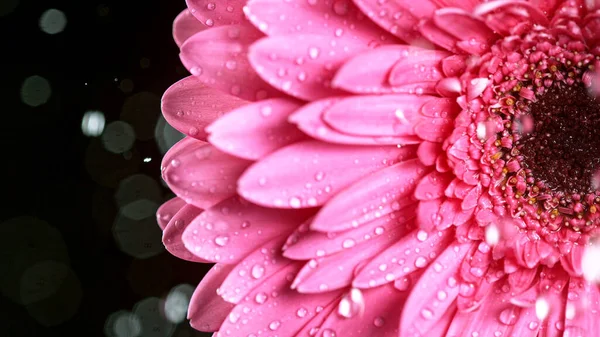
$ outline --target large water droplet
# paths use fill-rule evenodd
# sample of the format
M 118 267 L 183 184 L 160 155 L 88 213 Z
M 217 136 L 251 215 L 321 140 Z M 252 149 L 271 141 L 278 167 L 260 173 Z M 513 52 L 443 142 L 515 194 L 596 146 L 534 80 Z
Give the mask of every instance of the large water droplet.
M 265 267 L 259 264 L 255 264 L 252 268 L 251 270 L 251 274 L 253 278 L 257 279 L 263 276 L 265 271 Z
M 501 311 L 499 318 L 500 322 L 506 325 L 513 325 L 516 323 L 517 319 L 515 308 L 511 307 L 510 307 Z
M 220 235 L 216 237 L 215 237 L 214 241 L 216 245 L 223 247 L 224 246 L 229 242 L 229 237 L 226 235 Z

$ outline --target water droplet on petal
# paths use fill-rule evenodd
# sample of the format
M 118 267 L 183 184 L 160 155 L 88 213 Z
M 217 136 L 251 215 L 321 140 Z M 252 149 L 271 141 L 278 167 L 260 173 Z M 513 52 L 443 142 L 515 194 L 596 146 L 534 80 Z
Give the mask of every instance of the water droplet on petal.
M 381 317 L 379 316 L 374 319 L 373 324 L 377 327 L 381 327 L 385 324 L 385 320 Z
M 259 304 L 261 304 L 265 303 L 267 299 L 267 295 L 263 292 L 260 292 L 255 295 L 255 302 Z
M 417 234 L 417 239 L 422 242 L 426 240 L 428 238 L 428 234 L 427 232 L 423 230 L 419 230 Z
M 280 327 L 281 323 L 280 321 L 276 320 L 274 321 L 272 321 L 269 325 L 269 329 L 273 331 L 277 330 Z
M 216 237 L 215 237 L 214 241 L 216 245 L 223 247 L 224 246 L 228 243 L 229 239 L 230 238 L 226 235 L 220 235 Z
M 500 313 L 499 318 L 500 322 L 506 325 L 513 325 L 516 323 L 517 319 L 516 312 L 515 314 L 515 309 L 512 307 L 505 309 Z
M 253 278 L 257 279 L 263 276 L 265 271 L 265 267 L 259 264 L 255 264 L 252 268 L 251 270 L 251 274 Z

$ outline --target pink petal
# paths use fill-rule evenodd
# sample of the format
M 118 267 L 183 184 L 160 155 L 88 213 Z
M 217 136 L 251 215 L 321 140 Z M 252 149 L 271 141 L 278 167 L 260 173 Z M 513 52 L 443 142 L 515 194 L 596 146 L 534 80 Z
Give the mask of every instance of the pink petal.
M 247 102 L 236 97 L 228 95 L 218 90 L 207 87 L 201 83 L 197 77 L 189 76 L 172 85 L 164 94 L 162 98 L 162 111 L 165 118 L 169 124 L 179 131 L 191 137 L 202 140 L 206 138 L 207 134 L 204 129 L 208 125 L 218 118 L 224 113 L 244 105 Z
M 199 141 L 191 142 L 184 139 L 169 150 L 163 159 L 162 165 L 163 169 L 162 174 L 164 180 L 175 194 L 187 202 L 201 208 L 205 209 L 235 194 L 236 182 L 241 173 L 249 166 L 250 162 L 242 159 L 236 158 L 219 151 L 211 145 Z
M 374 219 L 379 216 L 393 212 L 413 203 L 412 194 L 416 183 L 425 172 L 425 168 L 415 158 L 387 168 L 365 177 L 338 194 L 324 206 L 316 216 L 311 225 L 314 230 L 330 232 L 347 230 L 361 225 Z
M 414 44 L 423 43 L 422 39 L 416 27 L 420 19 L 431 17 L 437 6 L 431 1 L 427 0 L 416 2 L 405 0 L 385 1 L 369 0 L 354 0 L 354 2 L 363 12 L 380 26 L 386 30 L 397 36 L 409 44 Z
M 299 230 L 291 235 L 288 240 L 289 243 L 285 248 L 283 255 L 289 258 L 299 260 L 308 260 L 313 258 L 326 256 L 350 249 L 356 245 L 376 238 L 380 235 L 396 227 L 401 226 L 415 217 L 416 205 L 413 204 L 392 213 L 378 217 L 371 221 L 359 227 L 335 234 L 313 231 Z
M 262 35 L 252 27 L 247 25 L 238 25 L 234 26 L 223 26 L 205 30 L 188 39 L 181 47 L 180 58 L 191 74 L 199 78 L 201 83 L 208 86 L 249 101 L 260 100 L 269 97 L 277 97 L 282 95 L 262 80 L 251 67 L 248 60 L 248 46 Z
M 340 294 L 340 298 L 336 299 L 330 303 L 326 306 L 318 313 L 298 332 L 293 337 L 300 337 L 315 336 L 319 332 L 320 328 L 327 317 L 332 313 L 337 312 L 338 308 L 338 302 L 341 297 Z
M 313 259 L 307 262 L 297 275 L 292 286 L 294 288 L 303 293 L 318 293 L 346 287 L 352 284 L 355 272 L 360 265 L 367 262 L 372 258 L 380 253 L 392 244 L 396 242 L 409 231 L 412 225 L 411 223 L 382 231 L 373 231 L 368 235 L 374 238 L 352 248 L 353 252 L 343 252 Z
M 213 0 L 186 0 L 189 10 L 197 19 L 208 27 L 219 26 L 234 24 L 238 24 L 244 20 L 243 7 L 246 1 L 247 0 L 224 0 L 216 2 Z
M 195 218 L 204 211 L 192 205 L 185 205 L 182 209 L 175 214 L 163 233 L 163 242 L 166 248 L 171 254 L 184 260 L 195 262 L 210 262 L 207 260 L 196 256 L 189 251 L 185 246 L 182 237 L 185 230 L 192 222 Z
M 299 33 L 321 35 L 341 40 L 348 40 L 358 42 L 368 46 L 381 43 L 393 43 L 397 42 L 394 37 L 382 31 L 370 20 L 349 0 L 343 0 L 332 3 L 324 1 L 311 2 L 298 0 L 288 1 L 258 0 L 250 0 L 245 10 L 248 18 L 255 26 L 270 36 L 283 35 L 291 36 Z
M 404 302 L 406 298 L 406 292 L 400 292 L 391 285 L 386 285 L 375 288 L 362 291 L 365 308 L 377 308 L 373 310 L 366 309 L 363 314 L 351 311 L 347 312 L 343 310 L 344 314 L 351 317 L 347 318 L 339 314 L 339 309 L 331 313 L 322 325 L 320 329 L 320 337 L 344 336 L 353 337 L 366 336 L 389 337 L 398 337 L 398 327 L 400 315 L 405 307 Z
M 221 150 L 234 156 L 250 160 L 257 160 L 280 148 L 305 138 L 305 135 L 292 124 L 287 121 L 289 115 L 301 106 L 298 102 L 283 98 L 275 98 L 246 105 L 228 113 L 214 122 L 206 130 L 210 133 L 209 142 Z
M 395 77 L 402 75 L 402 64 L 414 64 L 421 61 L 418 58 L 425 49 L 403 45 L 395 45 L 393 46 L 384 46 L 363 52 L 348 60 L 338 71 L 333 81 L 333 86 L 350 92 L 367 94 L 372 93 L 391 93 L 395 92 L 418 93 L 433 93 L 433 85 L 427 81 L 422 82 L 412 81 L 405 82 L 395 81 L 395 85 L 390 84 L 390 72 L 395 66 L 398 67 Z
M 461 207 L 463 210 L 467 210 L 475 208 L 482 193 L 482 189 L 481 184 L 478 184 L 478 185 L 470 190 L 465 197 L 462 202 Z
M 206 26 L 195 18 L 188 9 L 185 9 L 177 16 L 173 23 L 173 36 L 176 43 L 179 48 L 188 38 L 205 29 L 206 29 Z
M 407 275 L 419 269 L 427 267 L 433 258 L 447 247 L 454 237 L 452 231 L 434 231 L 429 233 L 422 230 L 415 230 L 366 264 L 360 271 L 353 282 L 353 287 L 364 288 L 372 288 L 390 282 Z M 384 268 L 380 267 L 383 265 L 387 266 Z
M 276 36 L 262 39 L 251 46 L 249 53 L 249 61 L 260 76 L 271 85 L 290 95 L 301 99 L 312 100 L 339 94 L 339 91 L 331 87 L 331 81 L 338 68 L 348 59 L 354 55 L 368 48 L 357 41 L 344 40 L 334 44 L 331 43 L 331 37 L 316 35 L 306 35 L 302 34 L 290 36 Z
M 573 245 L 573 246 L 568 253 L 561 256 L 560 260 L 562 267 L 572 275 L 580 276 L 583 275 L 582 264 L 584 249 L 581 245 Z
M 427 141 L 423 141 L 419 146 L 417 153 L 419 159 L 423 165 L 430 166 L 434 165 L 437 158 L 442 152 L 441 144 Z
M 453 36 L 464 41 L 486 43 L 487 47 L 480 52 L 483 52 L 489 49 L 490 45 L 488 43 L 494 39 L 494 35 L 491 29 L 488 28 L 484 22 L 463 10 L 455 8 L 443 8 L 436 11 L 433 17 L 434 22 L 437 26 Z M 457 26 L 456 22 L 460 22 L 461 24 Z
M 417 213 L 417 223 L 420 228 L 426 231 L 432 231 L 436 228 L 441 225 L 442 221 L 442 217 L 439 212 L 444 199 L 440 198 L 441 199 L 437 199 L 426 201 L 420 201 L 418 206 Z
M 521 309 L 510 304 L 503 298 L 504 294 L 500 289 L 502 282 L 496 282 L 493 290 L 489 291 L 488 295 L 483 301 L 479 309 L 471 312 L 458 312 L 455 316 L 448 330 L 447 336 L 471 337 L 475 333 L 479 336 L 508 336 L 531 337 L 537 336 L 540 323 L 536 316 L 534 307 L 526 308 Z
M 584 337 L 596 335 L 600 329 L 600 319 L 598 309 L 600 305 L 600 293 L 596 284 L 592 284 L 576 278 L 571 278 L 569 282 L 566 309 L 565 329 L 563 337 L 571 337 L 580 336 Z
M 231 312 L 228 319 L 224 321 L 219 333 L 224 336 L 226 331 L 230 336 L 269 335 L 275 333 L 280 336 L 293 336 L 323 308 L 339 297 L 340 292 L 331 292 L 311 295 L 301 294 L 294 290 L 290 289 L 290 283 L 300 266 L 300 263 L 294 263 L 285 267 L 269 278 L 265 280 L 238 304 Z
M 411 310 L 403 311 L 400 326 L 402 331 L 400 335 L 414 335 L 416 332 L 423 336 L 428 336 L 428 331 L 434 327 L 435 323 L 449 311 L 458 295 L 459 289 L 456 278 L 459 266 L 466 255 L 474 245 L 474 243 L 468 243 L 464 244 L 454 243 L 446 248 L 440 255 L 426 270 L 416 283 L 407 300 L 405 306 Z
M 452 130 L 453 126 L 453 120 L 446 118 L 421 118 L 415 127 L 415 131 L 418 136 L 424 140 L 435 142 L 442 142 L 445 137 L 449 136 Z
M 264 208 L 250 203 L 236 196 L 228 199 L 206 210 L 187 227 L 182 238 L 186 248 L 195 255 L 203 259 L 216 262 L 231 263 L 236 263 L 258 247 L 275 237 L 288 234 L 310 215 L 305 211 L 296 211 L 268 208 Z
M 418 28 L 423 37 L 435 44 L 451 52 L 456 53 L 460 51 L 456 48 L 456 44 L 459 40 L 449 34 L 444 30 L 436 25 L 432 19 L 424 20 L 419 23 Z
M 398 136 L 394 137 L 386 136 L 362 136 L 345 134 L 338 131 L 333 128 L 322 119 L 322 115 L 330 107 L 343 98 L 329 98 L 307 104 L 290 116 L 290 122 L 297 124 L 298 128 L 311 137 L 330 143 L 343 144 L 366 145 L 375 145 L 379 146 L 384 145 L 413 144 L 421 142 L 420 138 L 415 136 Z
M 194 292 L 192 296 L 188 310 L 188 316 L 191 326 L 200 331 L 217 331 L 233 307 L 233 305 L 222 300 L 217 294 L 217 289 L 221 283 L 229 273 L 233 266 L 220 264 L 215 264 L 204 277 Z
M 363 136 L 407 136 L 414 135 L 414 124 L 418 118 L 422 105 L 432 98 L 431 96 L 420 96 L 404 94 L 398 94 L 394 95 L 388 95 L 356 96 L 341 100 L 336 103 L 324 113 L 324 121 L 340 132 Z
M 285 236 L 282 235 L 267 242 L 243 258 L 232 270 L 218 289 L 218 293 L 225 301 L 237 304 L 255 288 L 259 286 L 272 276 L 287 266 L 294 262 L 281 256 L 281 249 L 282 245 L 285 241 Z
M 511 28 L 517 23 L 525 21 L 547 27 L 549 26 L 548 18 L 544 14 L 541 9 L 535 6 L 533 2 L 513 0 L 496 0 L 498 1 L 483 2 L 476 7 L 473 11 L 473 15 L 483 18 L 489 28 L 501 34 L 509 34 Z M 519 15 L 519 19 L 516 18 L 517 13 L 524 15 Z
M 452 174 L 446 174 L 434 171 L 422 178 L 419 182 L 415 191 L 415 198 L 419 200 L 430 200 L 439 198 L 444 195 L 444 191 L 448 185 L 454 177 Z
M 161 205 L 158 209 L 156 214 L 158 226 L 163 230 L 165 229 L 168 223 L 172 218 L 182 207 L 186 205 L 185 201 L 180 198 L 176 197 L 167 201 Z
M 565 313 L 566 309 L 565 300 L 566 295 L 564 291 L 570 278 L 568 274 L 559 267 L 554 269 L 544 268 L 540 275 L 540 289 L 548 289 L 541 297 L 549 303 L 550 311 L 543 322 L 540 328 L 538 337 L 563 337 L 565 318 Z
M 421 91 L 434 92 L 435 83 L 443 78 L 441 70 L 441 60 L 449 56 L 447 52 L 435 50 L 430 50 L 413 47 L 408 49 L 408 53 L 404 54 L 393 67 L 390 73 L 389 80 L 390 85 L 395 86 L 402 86 L 407 84 L 418 83 L 424 84 Z
M 286 147 L 268 156 L 250 167 L 238 181 L 238 192 L 245 198 L 260 205 L 279 208 L 304 208 L 322 205 L 338 192 L 355 181 L 368 174 L 412 157 L 415 151 L 414 147 L 408 146 L 400 148 L 390 146 L 366 147 L 343 146 L 313 141 L 303 141 Z
M 477 5 L 482 2 L 479 0 L 435 0 L 435 2 L 440 8 L 449 7 L 461 8 L 465 10 L 470 11 Z

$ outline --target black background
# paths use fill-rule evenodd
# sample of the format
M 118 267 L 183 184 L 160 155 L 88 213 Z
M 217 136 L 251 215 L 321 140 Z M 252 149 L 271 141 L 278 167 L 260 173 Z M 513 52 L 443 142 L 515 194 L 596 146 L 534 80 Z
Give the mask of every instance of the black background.
M 161 201 L 167 200 L 170 194 L 160 181 L 160 153 L 156 141 L 147 135 L 154 127 L 159 116 L 161 95 L 172 83 L 187 75 L 179 61 L 177 48 L 171 36 L 172 21 L 185 6 L 184 0 L 122 0 L 113 2 L 20 0 L 16 8 L 0 17 L 0 56 L 2 68 L 2 118 L 0 137 L 2 146 L 2 208 L 0 226 L 4 226 L 7 220 L 19 216 L 29 216 L 45 222 L 59 231 L 66 245 L 72 271 L 81 287 L 82 296 L 75 314 L 60 324 L 40 324 L 39 315 L 52 315 L 54 302 L 42 303 L 36 310 L 38 316 L 31 314 L 32 308 L 18 303 L 4 296 L 0 298 L 0 336 L 105 336 L 105 323 L 111 314 L 120 310 L 131 311 L 137 301 L 150 297 L 164 298 L 175 285 L 186 283 L 195 287 L 209 266 L 182 261 L 165 252 L 146 259 L 135 258 L 123 252 L 115 241 L 112 229 L 119 210 L 114 195 L 120 181 L 133 174 L 141 173 L 154 178 L 160 187 Z M 136 134 L 145 136 L 136 140 L 132 149 L 124 154 L 113 154 L 103 148 L 101 137 L 89 137 L 83 134 L 81 124 L 85 111 L 99 110 L 106 116 L 106 123 L 124 119 L 134 127 Z M 50 83 L 52 94 L 47 102 L 37 107 L 28 106 L 21 100 L 21 88 L 25 79 L 34 75 L 42 76 Z M 52 7 L 65 13 L 68 23 L 63 31 L 52 36 L 40 30 L 40 15 Z M 1 242 L 11 241 L 22 250 L 43 250 L 44 238 L 38 238 L 37 243 L 17 243 L 39 233 L 4 233 Z M 0 277 L 17 279 L 27 266 L 11 265 L 0 266 Z M 192 331 L 184 320 L 171 335 L 180 337 L 204 335 Z M 23 252 L 0 248 L 0 253 L 12 259 Z M 162 336 L 157 331 L 146 336 Z M 0 0 L 6 5 L 13 0 Z

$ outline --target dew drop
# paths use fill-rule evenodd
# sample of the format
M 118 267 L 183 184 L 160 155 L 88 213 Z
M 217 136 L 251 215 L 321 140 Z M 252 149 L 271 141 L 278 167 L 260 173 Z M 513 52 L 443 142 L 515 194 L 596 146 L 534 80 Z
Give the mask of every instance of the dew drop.
M 324 329 L 322 335 L 324 337 L 335 337 L 337 336 L 335 331 L 331 329 Z
M 300 308 L 296 311 L 296 315 L 301 318 L 305 317 L 308 312 L 306 308 L 302 307 Z
M 419 256 L 415 261 L 415 267 L 420 268 L 422 268 L 426 266 L 427 265 L 427 261 L 425 257 Z
M 226 235 L 220 235 L 216 237 L 215 237 L 214 241 L 216 245 L 221 247 L 225 246 L 228 242 L 229 241 L 229 237 Z
M 260 292 L 255 295 L 255 301 L 257 304 L 261 304 L 265 303 L 267 299 L 267 295 L 263 292 Z
M 428 239 L 428 233 L 423 230 L 419 230 L 417 234 L 417 239 L 422 242 Z
M 354 246 L 355 244 L 355 240 L 351 239 L 347 239 L 343 241 L 342 246 L 344 248 L 350 248 Z
M 308 51 L 309 56 L 311 59 L 315 59 L 318 58 L 319 54 L 320 54 L 320 50 L 316 47 L 310 47 Z
M 381 327 L 385 324 L 385 320 L 381 317 L 379 316 L 374 319 L 373 324 L 377 327 Z
M 505 309 L 500 313 L 499 318 L 500 322 L 506 325 L 513 325 L 517 322 L 517 317 L 514 308 L 509 308 Z
M 277 330 L 280 327 L 281 323 L 280 321 L 276 320 L 274 321 L 272 321 L 269 325 L 269 329 L 273 331 Z
M 251 270 L 251 274 L 253 278 L 257 279 L 263 276 L 265 271 L 265 267 L 259 264 L 255 264 L 252 268 Z

